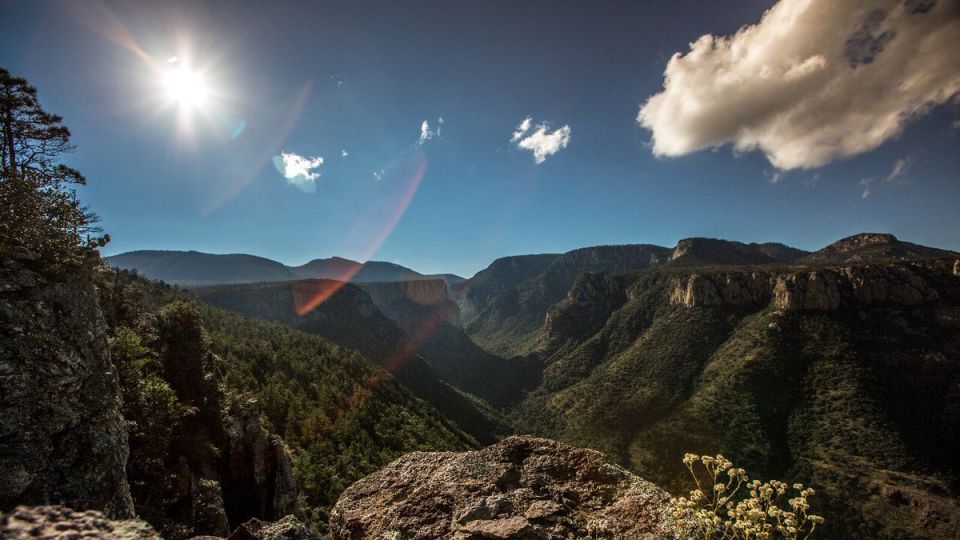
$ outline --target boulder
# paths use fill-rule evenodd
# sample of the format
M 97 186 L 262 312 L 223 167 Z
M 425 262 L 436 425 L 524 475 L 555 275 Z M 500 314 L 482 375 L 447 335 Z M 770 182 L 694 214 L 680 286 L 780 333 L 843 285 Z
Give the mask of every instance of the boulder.
M 547 439 L 515 435 L 482 450 L 460 453 L 445 452 L 431 453 L 419 452 L 408 454 L 350 486 L 342 495 L 331 513 L 330 530 L 333 539 L 390 538 L 418 539 L 447 538 L 453 539 L 510 538 L 550 539 L 597 538 L 665 539 L 678 537 L 671 513 L 670 496 L 658 487 L 617 466 L 609 464 L 601 453 L 569 446 Z
M 145 522 L 133 519 L 127 520 L 111 520 L 98 511 L 77 511 L 61 506 L 18 506 L 12 512 L 0 516 L 0 538 L 12 540 L 23 540 L 39 538 L 71 540 L 75 538 L 125 540 L 161 540 L 160 536 Z
M 291 514 L 273 523 L 252 519 L 239 526 L 226 540 L 319 540 L 319 536 Z

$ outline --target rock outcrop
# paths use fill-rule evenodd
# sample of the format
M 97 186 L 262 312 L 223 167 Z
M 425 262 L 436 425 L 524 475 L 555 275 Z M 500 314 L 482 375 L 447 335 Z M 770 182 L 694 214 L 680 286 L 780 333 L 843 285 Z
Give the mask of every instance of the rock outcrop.
M 944 261 L 931 261 L 923 263 L 894 263 L 882 265 L 867 265 L 807 270 L 715 272 L 699 272 L 671 277 L 667 291 L 669 303 L 690 308 L 770 303 L 774 308 L 788 311 L 807 310 L 835 311 L 843 306 L 875 305 L 913 306 L 937 302 L 939 298 L 936 283 L 951 274 L 950 265 Z
M 344 492 L 331 514 L 331 535 L 335 539 L 386 538 L 424 539 L 537 538 L 551 539 L 584 538 L 675 538 L 676 534 L 667 493 L 623 469 L 607 463 L 602 453 L 572 447 L 547 439 L 515 436 L 482 450 L 462 453 L 410 453 L 354 484 Z
M 676 305 L 683 305 L 687 307 L 701 307 L 725 305 L 751 304 L 768 301 L 770 293 L 770 279 L 767 274 L 756 272 L 738 272 L 710 275 L 696 273 L 674 277 L 670 289 L 670 303 Z
M 18 506 L 11 513 L 0 515 L 0 538 L 7 540 L 23 540 L 41 538 L 71 540 L 80 538 L 89 539 L 120 540 L 161 540 L 160 536 L 145 522 L 133 519 L 127 520 L 111 520 L 98 511 L 89 510 L 80 512 L 61 506 Z
M 902 241 L 891 234 L 879 233 L 861 233 L 837 241 L 799 260 L 802 263 L 829 263 L 840 264 L 856 262 L 906 260 L 913 260 L 956 256 L 954 252 L 924 246 Z
M 266 517 L 281 516 L 294 512 L 297 506 L 296 496 L 297 492 L 292 473 L 292 458 L 289 450 L 279 436 L 270 433 L 263 425 L 259 406 L 252 400 L 228 414 L 226 428 L 228 443 L 224 457 L 225 474 L 222 482 L 226 491 L 237 492 L 240 496 L 230 497 L 232 503 L 227 509 L 230 517 L 235 519 L 253 515 Z
M 271 523 L 256 519 L 252 519 L 244 523 L 231 533 L 227 540 L 319 540 L 320 536 L 290 514 L 283 518 Z
M 103 510 L 112 517 L 133 517 L 133 508 L 125 472 L 128 455 L 127 435 L 122 415 L 116 372 L 111 362 L 104 323 L 92 277 L 96 261 L 91 259 L 72 271 L 52 276 L 38 257 L 27 252 L 11 250 L 0 255 L 0 472 L 0 510 L 19 504 L 59 502 L 77 508 Z

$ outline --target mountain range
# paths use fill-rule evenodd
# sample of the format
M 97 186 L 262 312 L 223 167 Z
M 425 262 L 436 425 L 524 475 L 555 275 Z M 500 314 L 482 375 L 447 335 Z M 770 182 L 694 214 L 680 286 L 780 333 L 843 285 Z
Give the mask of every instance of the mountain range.
M 214 254 L 192 251 L 138 250 L 123 253 L 105 258 L 113 268 L 135 270 L 146 277 L 181 286 L 198 286 L 218 284 L 268 282 L 304 279 L 328 279 L 357 282 L 375 282 L 406 281 L 424 279 L 441 279 L 450 285 L 465 280 L 453 274 L 425 275 L 397 264 L 380 261 L 370 261 L 363 263 L 339 257 L 312 260 L 300 266 L 289 266 L 267 258 L 244 254 Z
M 863 233 L 810 252 L 775 243 L 752 244 L 705 238 L 683 239 L 672 248 L 647 244 L 589 247 L 562 253 L 501 257 L 467 280 L 426 276 L 396 265 L 325 259 L 298 271 L 343 276 L 356 270 L 352 282 L 310 277 L 273 261 L 247 255 L 210 255 L 191 252 L 136 252 L 111 258 L 110 266 L 129 266 L 148 277 L 164 276 L 190 289 L 175 292 L 199 302 L 213 342 L 210 347 L 227 361 L 225 386 L 255 391 L 273 427 L 305 449 L 293 455 L 299 478 L 323 489 L 311 499 L 321 512 L 311 523 L 324 523 L 323 513 L 345 487 L 341 474 L 358 477 L 350 459 L 339 459 L 336 471 L 322 464 L 339 448 L 348 448 L 356 430 L 367 448 L 376 448 L 381 413 L 367 407 L 358 425 L 339 424 L 323 392 L 334 381 L 312 382 L 313 360 L 296 359 L 297 371 L 291 371 L 286 343 L 310 343 L 304 335 L 323 340 L 323 365 L 337 366 L 354 350 L 378 372 L 427 409 L 403 413 L 405 423 L 383 441 L 392 448 L 409 448 L 441 418 L 445 421 L 436 444 L 460 447 L 497 440 L 510 433 L 532 434 L 602 451 L 610 460 L 677 494 L 690 489 L 681 457 L 688 452 L 725 455 L 758 476 L 816 486 L 815 510 L 828 520 L 818 531 L 825 538 L 954 538 L 960 535 L 960 470 L 952 457 L 960 432 L 960 253 L 904 242 L 889 234 Z M 251 326 L 241 317 L 222 327 L 223 310 L 289 327 L 290 336 Z M 302 387 L 327 410 L 326 416 L 304 416 L 305 399 L 291 393 L 290 386 Z M 309 441 L 290 427 L 289 414 L 314 431 Z M 363 472 L 384 464 L 382 457 L 364 457 Z M 413 411 L 416 406 L 397 394 L 398 411 Z M 161 286 L 128 278 L 131 290 Z M 163 319 L 163 301 L 146 310 Z M 325 427 L 331 420 L 337 429 L 329 440 Z M 380 394 L 379 382 L 361 394 Z M 115 308 L 130 311 L 122 297 Z

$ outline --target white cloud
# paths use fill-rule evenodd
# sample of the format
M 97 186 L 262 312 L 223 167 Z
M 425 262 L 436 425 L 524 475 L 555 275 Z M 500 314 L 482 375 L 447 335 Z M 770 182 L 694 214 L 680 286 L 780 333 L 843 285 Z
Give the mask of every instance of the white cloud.
M 349 156 L 349 154 L 347 150 L 343 149 L 341 151 L 341 157 L 343 157 L 344 158 Z
M 273 162 L 275 167 L 287 181 L 290 184 L 305 192 L 312 193 L 316 191 L 315 180 L 320 177 L 320 172 L 313 172 L 317 169 L 324 163 L 324 158 L 319 156 L 311 157 L 306 157 L 293 153 L 281 152 L 281 155 L 273 157 Z
M 416 146 L 422 146 L 425 142 L 434 138 L 435 137 L 439 138 L 441 134 L 441 130 L 444 122 L 443 118 L 439 117 L 437 121 L 437 127 L 434 131 L 427 120 L 422 121 L 420 129 L 420 135 Z
M 960 2 L 953 0 L 881 0 L 870 2 L 852 2 L 831 0 L 781 0 L 764 14 L 759 24 L 742 27 L 734 36 L 703 36 L 691 44 L 687 54 L 676 53 L 666 65 L 663 91 L 647 99 L 638 112 L 637 122 L 652 131 L 653 153 L 662 156 L 677 156 L 705 148 L 731 143 L 736 151 L 761 150 L 778 169 L 811 168 L 871 150 L 900 133 L 907 122 L 928 112 L 932 106 L 946 102 L 960 91 L 960 56 L 956 52 L 960 37 Z
M 861 199 L 866 199 L 872 192 L 871 188 L 873 183 L 876 181 L 876 178 L 871 177 L 861 179 L 857 184 L 863 188 Z
M 532 117 L 526 117 L 516 129 L 513 134 L 511 138 L 511 142 L 516 142 L 520 140 L 523 136 L 529 130 L 532 125 Z
M 373 171 L 372 174 L 376 181 L 379 181 L 383 179 L 385 173 L 384 169 L 379 169 L 381 170 Z
M 567 147 L 570 141 L 571 129 L 569 125 L 565 125 L 550 132 L 547 123 L 541 123 L 531 132 L 533 121 L 531 117 L 526 117 L 514 132 L 510 141 L 516 143 L 518 148 L 531 151 L 537 164 L 541 164 L 550 156 Z

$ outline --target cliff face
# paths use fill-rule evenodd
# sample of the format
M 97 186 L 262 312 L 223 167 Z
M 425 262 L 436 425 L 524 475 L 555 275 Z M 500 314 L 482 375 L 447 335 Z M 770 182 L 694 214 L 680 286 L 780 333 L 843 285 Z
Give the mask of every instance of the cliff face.
M 499 260 L 473 278 L 464 300 L 460 302 L 467 334 L 478 344 L 492 353 L 507 357 L 529 353 L 539 348 L 538 341 L 548 308 L 562 299 L 580 274 L 599 270 L 612 272 L 645 269 L 665 263 L 669 258 L 670 250 L 659 246 L 640 244 L 616 246 L 600 246 L 575 250 L 556 256 L 547 255 L 510 258 Z
M 804 310 L 817 310 L 834 311 L 845 305 L 879 305 L 912 306 L 934 303 L 940 298 L 935 284 L 952 273 L 952 266 L 947 259 L 926 264 L 849 266 L 838 268 L 825 268 L 810 270 L 714 272 L 685 274 L 672 278 L 669 287 L 669 300 L 671 304 L 692 307 L 769 303 L 775 308 L 789 311 Z
M 92 278 L 94 261 L 89 261 L 76 271 L 59 277 L 43 274 L 38 257 L 25 252 L 0 254 L 0 470 L 5 471 L 0 486 L 0 509 L 8 509 L 15 504 L 61 502 L 77 508 L 102 510 L 112 517 L 124 518 L 134 515 L 125 473 L 128 454 L 127 435 L 121 409 L 117 378 L 108 350 L 106 330 Z
M 331 531 L 333 539 L 390 538 L 430 539 L 436 538 L 555 539 L 596 538 L 634 538 L 665 539 L 676 537 L 668 493 L 618 467 L 608 464 L 601 453 L 571 447 L 550 440 L 527 437 L 511 437 L 480 451 L 461 453 L 411 453 L 347 488 L 331 514 Z

